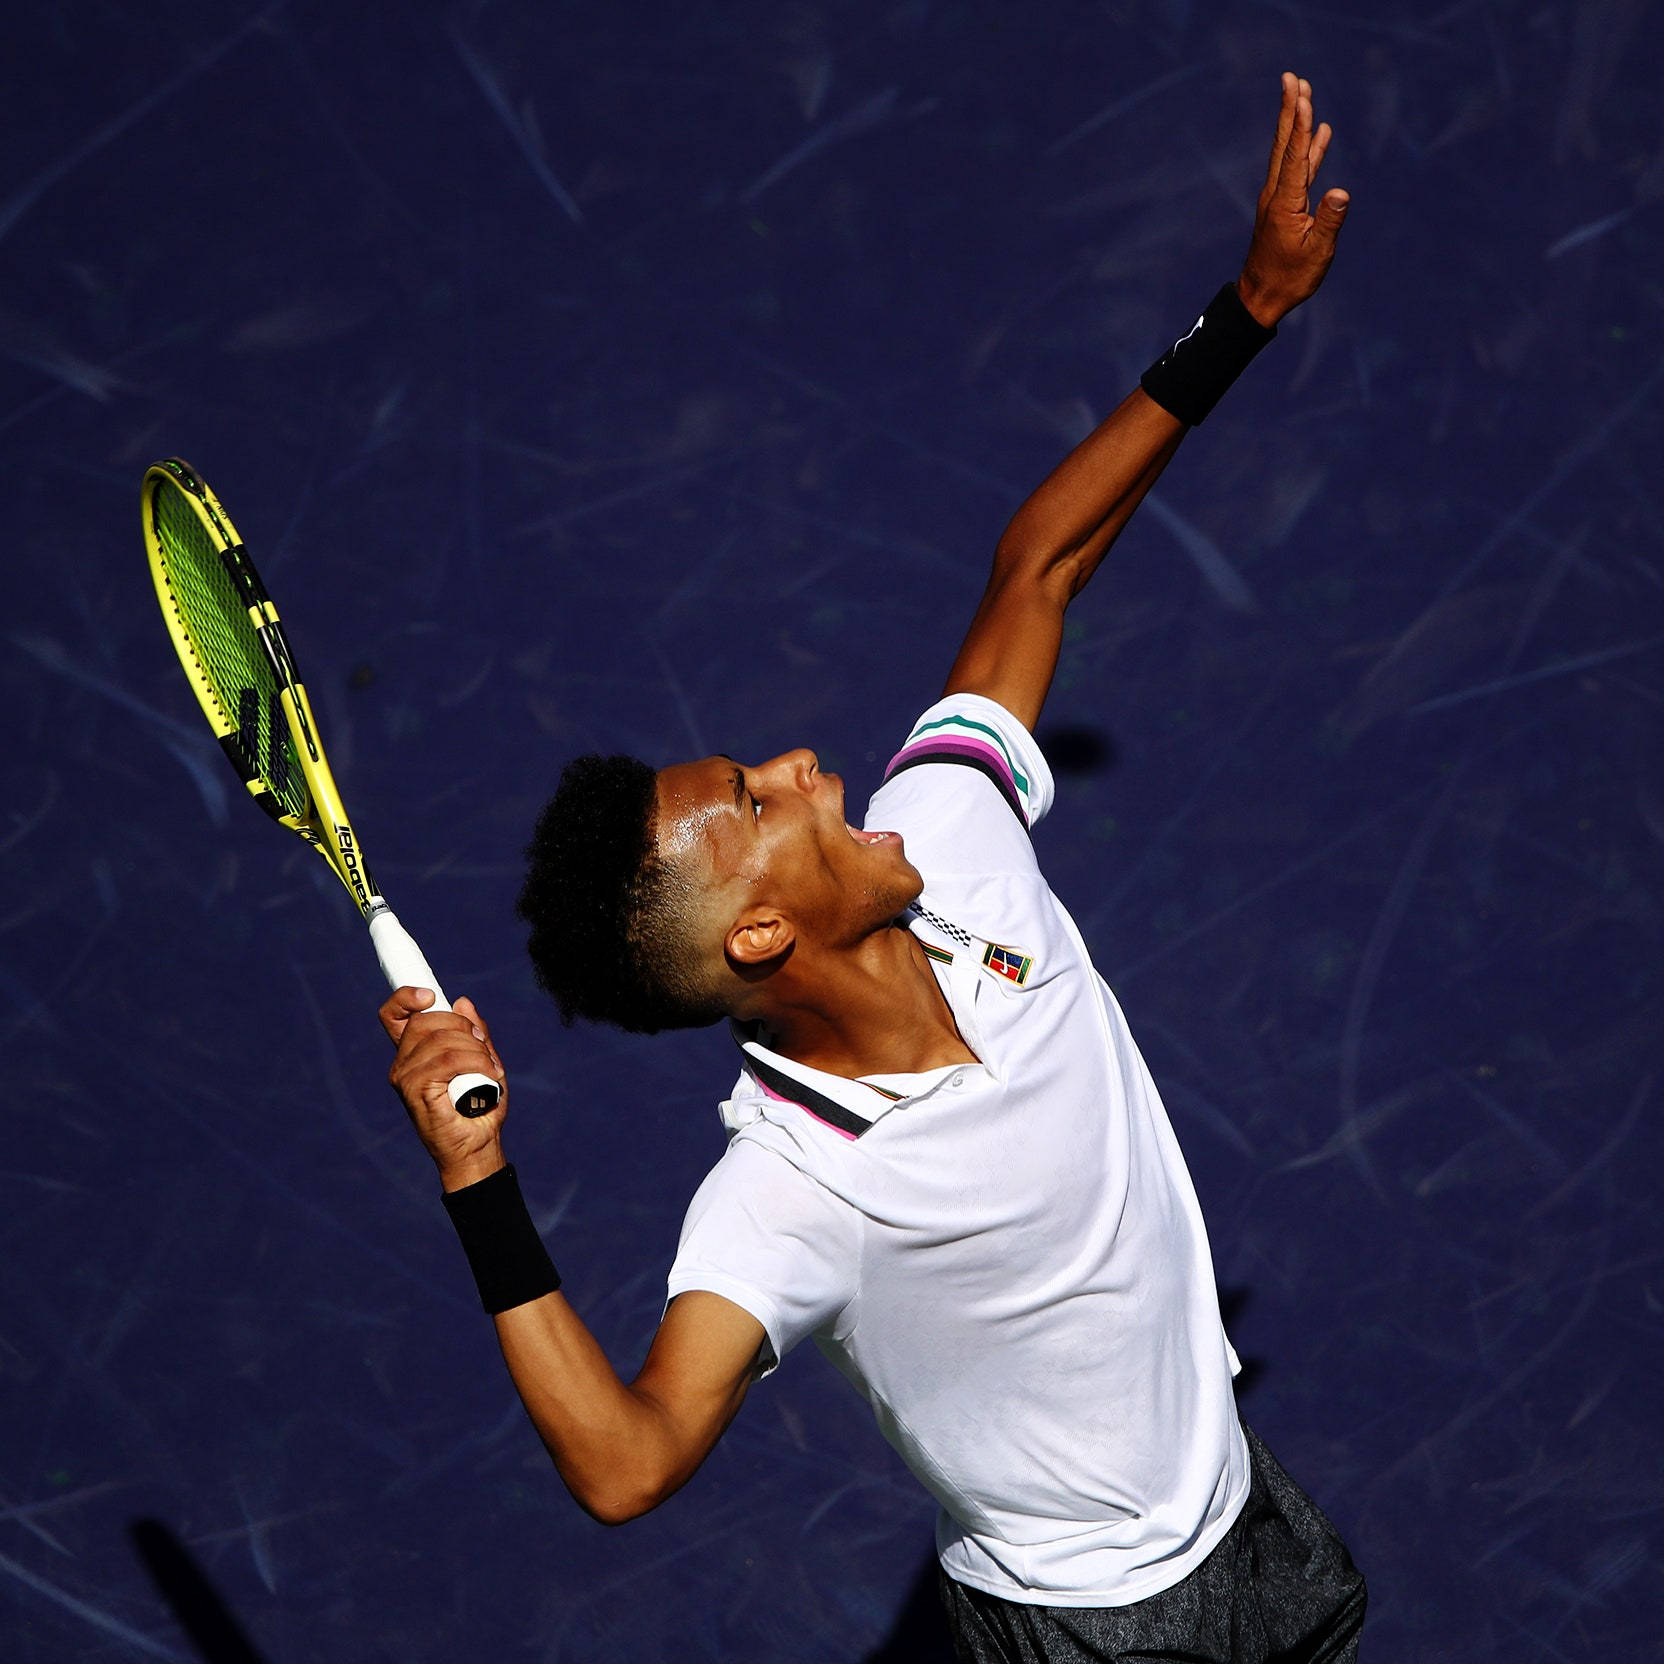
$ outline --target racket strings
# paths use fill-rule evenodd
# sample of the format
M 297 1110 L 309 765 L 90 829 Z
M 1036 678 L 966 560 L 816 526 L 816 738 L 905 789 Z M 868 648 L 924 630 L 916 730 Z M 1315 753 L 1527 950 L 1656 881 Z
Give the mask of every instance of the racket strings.
M 219 547 L 184 494 L 170 483 L 159 484 L 153 503 L 155 530 L 165 556 L 165 570 L 177 613 L 207 684 L 238 747 L 250 778 L 261 777 L 287 813 L 302 818 L 308 809 L 304 781 L 280 705 L 280 687 L 245 604 L 221 558 Z

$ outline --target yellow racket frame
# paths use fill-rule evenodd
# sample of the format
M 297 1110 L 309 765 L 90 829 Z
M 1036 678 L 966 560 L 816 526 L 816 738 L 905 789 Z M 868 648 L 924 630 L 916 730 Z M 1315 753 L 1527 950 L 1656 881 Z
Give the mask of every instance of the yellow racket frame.
M 185 674 L 208 722 L 256 803 L 273 819 L 317 849 L 368 920 L 380 902 L 318 736 L 307 694 L 296 674 L 277 610 L 249 560 L 231 519 L 207 484 L 181 459 L 169 457 L 147 469 L 142 494 L 142 520 L 151 573 L 162 612 Z M 250 771 L 239 749 L 224 743 L 237 737 L 238 725 L 213 685 L 171 581 L 168 557 L 156 525 L 155 508 L 157 491 L 175 487 L 217 549 L 240 566 L 250 625 L 261 638 L 278 683 L 283 714 L 295 743 L 308 801 L 304 818 L 287 811 L 262 774 Z
M 273 819 L 317 850 L 354 900 L 369 927 L 372 943 L 390 987 L 426 987 L 434 992 L 433 1010 L 451 1009 L 442 989 L 421 951 L 376 888 L 325 757 L 306 692 L 297 675 L 280 619 L 225 509 L 199 475 L 180 458 L 166 458 L 147 469 L 140 498 L 144 540 L 157 596 L 180 663 L 214 734 L 256 803 Z M 294 744 L 306 800 L 302 814 L 288 807 L 259 768 L 259 757 L 247 753 L 235 714 L 227 709 L 214 685 L 170 573 L 170 560 L 157 524 L 156 502 L 163 490 L 177 492 L 204 529 L 248 617 L 276 685 L 281 717 Z M 499 1103 L 499 1086 L 489 1077 L 471 1073 L 453 1078 L 448 1089 L 452 1103 L 465 1117 L 486 1114 Z

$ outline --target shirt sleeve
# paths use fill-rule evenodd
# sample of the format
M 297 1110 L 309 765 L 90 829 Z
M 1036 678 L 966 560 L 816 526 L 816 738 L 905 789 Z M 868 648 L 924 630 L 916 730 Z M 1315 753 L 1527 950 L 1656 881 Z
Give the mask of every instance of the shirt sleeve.
M 772 1355 L 766 1374 L 802 1339 L 834 1324 L 854 1299 L 859 1282 L 860 1222 L 856 1212 L 786 1160 L 742 1136 L 736 1138 L 690 1202 L 668 1284 L 669 1298 L 697 1289 L 719 1294 L 755 1317 L 764 1327 Z
M 924 876 L 928 895 L 944 880 L 960 877 L 1038 876 L 1029 830 L 1051 807 L 1054 791 L 1050 770 L 1036 742 L 1019 721 L 996 702 L 978 695 L 959 694 L 943 699 L 922 714 L 886 770 L 885 779 L 868 808 L 866 828 L 900 832 L 909 858 Z
M 989 781 L 1026 831 L 1039 823 L 1053 802 L 1054 787 L 1050 769 L 1033 737 L 1018 719 L 996 702 L 981 695 L 962 693 L 948 696 L 926 710 L 913 727 L 905 743 L 886 768 L 885 785 L 911 769 L 938 763 L 970 769 Z

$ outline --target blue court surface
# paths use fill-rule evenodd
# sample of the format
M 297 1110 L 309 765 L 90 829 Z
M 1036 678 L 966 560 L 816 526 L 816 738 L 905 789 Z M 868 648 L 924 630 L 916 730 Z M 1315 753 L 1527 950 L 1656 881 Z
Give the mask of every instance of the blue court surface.
M 138 535 L 139 479 L 158 456 L 186 456 L 223 497 L 279 601 L 350 808 L 383 886 L 450 986 L 488 1014 L 513 1081 L 507 1141 L 574 1303 L 626 1372 L 645 1354 L 687 1199 L 724 1145 L 715 1107 L 735 1075 L 722 1031 L 644 1039 L 561 1025 L 532 982 L 514 909 L 523 841 L 565 758 L 590 749 L 757 760 L 808 743 L 860 801 L 943 678 L 1011 511 L 1239 267 L 1285 67 L 1311 77 L 1353 208 L 1331 279 L 1194 436 L 1078 604 L 1041 734 L 1060 784 L 1037 848 L 1140 1038 L 1202 1195 L 1247 1418 L 1339 1524 L 1372 1585 L 1367 1661 L 1654 1658 L 1664 1624 L 1664 1251 L 1657 1206 L 1664 1136 L 1664 9 L 1646 0 L 1055 4 L 745 0 L 689 5 L 71 3 L 9 36 L 0 232 L 0 443 L 7 500 L 0 983 L 9 1084 L 0 1214 L 0 1658 L 36 1661 L 941 1660 L 928 1499 L 812 1347 L 758 1387 L 702 1472 L 657 1514 L 608 1531 L 570 1502 L 523 1416 L 387 1071 L 377 970 L 353 907 L 318 860 L 241 801 L 168 646 Z

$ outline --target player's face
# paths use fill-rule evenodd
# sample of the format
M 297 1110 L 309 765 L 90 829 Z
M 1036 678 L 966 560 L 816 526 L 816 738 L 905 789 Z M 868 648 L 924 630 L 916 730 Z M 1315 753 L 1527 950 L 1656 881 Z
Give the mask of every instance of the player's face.
M 780 908 L 799 930 L 830 946 L 847 945 L 896 917 L 922 890 L 922 879 L 907 860 L 899 833 L 858 831 L 845 820 L 843 784 L 839 776 L 821 771 L 815 753 L 801 748 L 752 767 L 721 755 L 664 769 L 658 776 L 659 846 L 671 858 L 690 856 L 703 865 L 727 913 L 755 904 Z

